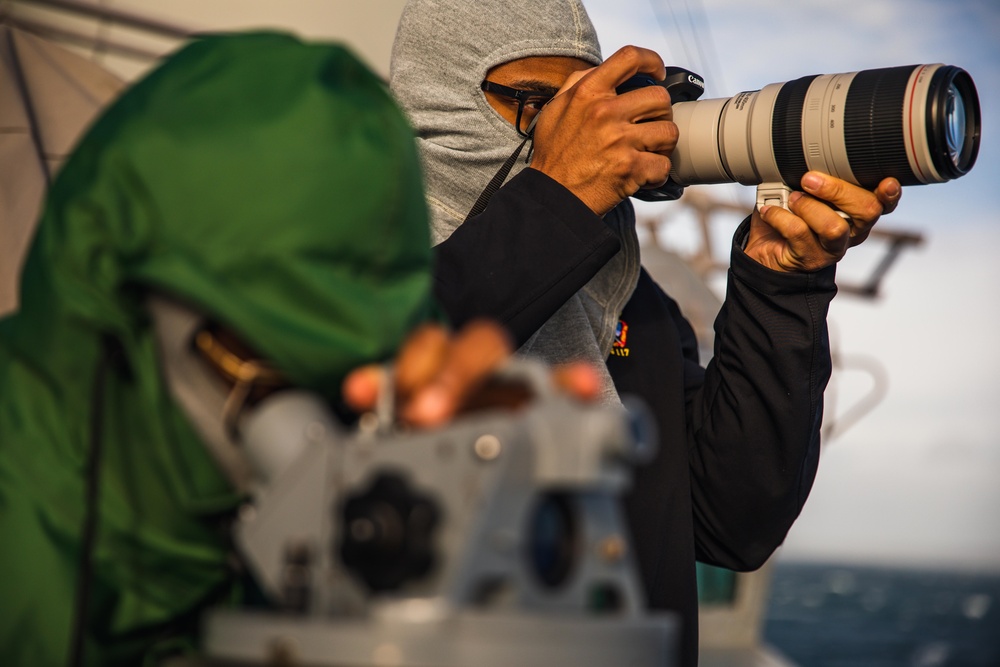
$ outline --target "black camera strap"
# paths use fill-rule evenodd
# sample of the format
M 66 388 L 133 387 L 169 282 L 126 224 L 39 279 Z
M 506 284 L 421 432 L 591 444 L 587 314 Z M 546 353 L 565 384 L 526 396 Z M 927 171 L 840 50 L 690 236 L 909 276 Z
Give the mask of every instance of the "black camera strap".
M 532 140 L 534 127 L 538 118 L 537 114 L 528 126 L 526 132 L 527 136 L 509 157 L 491 179 L 479 196 L 463 222 L 463 224 L 484 211 L 493 195 L 497 192 L 504 183 L 526 144 Z M 525 159 L 526 163 L 530 161 L 533 145 Z

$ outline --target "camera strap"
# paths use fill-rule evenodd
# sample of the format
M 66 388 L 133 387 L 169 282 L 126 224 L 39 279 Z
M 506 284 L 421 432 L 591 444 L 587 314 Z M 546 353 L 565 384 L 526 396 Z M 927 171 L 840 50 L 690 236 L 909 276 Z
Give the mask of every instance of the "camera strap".
M 513 166 L 527 143 L 533 139 L 533 132 L 538 116 L 536 115 L 528 126 L 526 132 L 527 136 L 509 157 L 491 179 L 479 196 L 463 222 L 463 224 L 484 211 L 493 195 L 499 190 L 506 180 Z M 526 164 L 531 159 L 533 144 L 525 159 Z

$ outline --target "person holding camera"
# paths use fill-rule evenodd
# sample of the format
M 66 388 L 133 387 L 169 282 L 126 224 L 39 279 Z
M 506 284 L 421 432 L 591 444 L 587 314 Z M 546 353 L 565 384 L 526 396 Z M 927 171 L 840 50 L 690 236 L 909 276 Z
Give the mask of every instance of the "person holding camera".
M 656 85 L 618 95 L 615 88 L 638 72 L 662 80 L 665 67 L 656 52 L 627 46 L 603 61 L 594 29 L 580 0 L 513 1 L 411 0 L 404 10 L 394 43 L 390 87 L 415 127 L 423 161 L 435 244 L 435 295 L 455 325 L 479 316 L 492 316 L 509 329 L 520 352 L 556 363 L 584 359 L 600 368 L 603 400 L 615 403 L 622 394 L 637 394 L 650 405 L 658 421 L 661 449 L 652 464 L 638 468 L 625 505 L 649 606 L 678 611 L 683 622 L 681 665 L 697 664 L 696 560 L 736 570 L 756 569 L 780 545 L 807 498 L 817 467 L 824 392 L 831 370 L 826 314 L 835 292 L 835 264 L 900 200 L 899 182 L 887 178 L 872 192 L 811 171 L 785 208 L 755 209 L 734 234 L 726 300 L 717 320 L 714 359 L 702 369 L 693 332 L 665 286 L 657 285 L 641 267 L 630 194 L 665 183 L 678 133 L 667 92 Z M 501 188 L 505 161 L 514 175 Z

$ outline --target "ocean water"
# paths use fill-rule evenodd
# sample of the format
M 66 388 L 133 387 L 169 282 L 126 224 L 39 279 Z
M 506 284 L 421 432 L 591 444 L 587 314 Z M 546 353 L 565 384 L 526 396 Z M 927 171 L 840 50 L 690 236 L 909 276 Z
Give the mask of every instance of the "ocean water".
M 848 566 L 779 563 L 774 570 L 768 618 L 764 632 L 766 641 L 802 667 L 1000 667 L 1000 574 L 902 570 Z

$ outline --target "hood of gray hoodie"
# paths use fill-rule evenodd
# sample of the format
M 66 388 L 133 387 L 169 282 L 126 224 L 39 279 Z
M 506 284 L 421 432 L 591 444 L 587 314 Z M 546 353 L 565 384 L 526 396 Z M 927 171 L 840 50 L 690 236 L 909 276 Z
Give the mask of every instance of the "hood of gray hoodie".
M 571 56 L 598 65 L 602 60 L 596 32 L 580 0 L 412 0 L 405 6 L 394 43 L 390 71 L 390 87 L 414 126 L 423 163 L 434 244 L 444 241 L 462 222 L 491 178 L 524 138 L 490 106 L 479 86 L 489 70 L 500 64 L 529 56 Z M 605 221 L 620 237 L 623 249 L 527 341 L 520 351 L 553 363 L 580 360 L 592 361 L 604 375 L 604 396 L 610 403 L 619 400 L 604 363 L 609 353 L 619 315 L 635 287 L 639 272 L 639 254 L 633 210 L 628 200 L 605 216 Z M 526 166 L 522 153 L 510 176 Z

